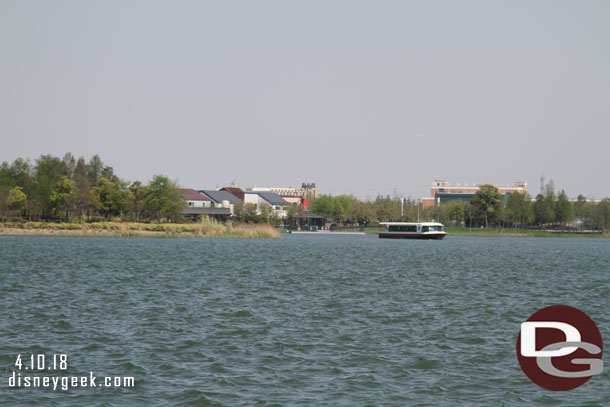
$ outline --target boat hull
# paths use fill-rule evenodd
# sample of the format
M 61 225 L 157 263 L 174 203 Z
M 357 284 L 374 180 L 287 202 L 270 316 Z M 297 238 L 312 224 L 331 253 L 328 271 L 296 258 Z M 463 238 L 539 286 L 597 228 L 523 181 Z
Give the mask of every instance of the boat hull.
M 379 232 L 379 238 L 404 239 L 427 239 L 438 240 L 443 239 L 446 235 L 446 233 L 409 233 L 383 232 Z

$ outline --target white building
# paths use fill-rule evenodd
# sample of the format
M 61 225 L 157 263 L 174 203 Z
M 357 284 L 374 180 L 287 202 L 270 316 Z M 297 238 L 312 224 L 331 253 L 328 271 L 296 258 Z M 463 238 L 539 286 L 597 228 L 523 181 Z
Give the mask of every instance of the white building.
M 261 214 L 263 206 L 267 206 L 271 209 L 271 214 L 280 218 L 285 218 L 287 215 L 287 206 L 291 204 L 280 196 L 272 192 L 262 191 L 244 191 L 244 203 L 246 204 L 250 203 L 256 205 L 257 210 L 257 214 Z

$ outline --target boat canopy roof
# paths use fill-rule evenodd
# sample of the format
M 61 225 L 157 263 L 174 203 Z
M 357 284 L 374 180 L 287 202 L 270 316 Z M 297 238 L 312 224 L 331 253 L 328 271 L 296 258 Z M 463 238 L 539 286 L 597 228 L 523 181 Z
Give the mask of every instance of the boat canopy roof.
M 432 226 L 444 226 L 440 223 L 436 222 L 380 222 L 381 225 L 413 225 Z

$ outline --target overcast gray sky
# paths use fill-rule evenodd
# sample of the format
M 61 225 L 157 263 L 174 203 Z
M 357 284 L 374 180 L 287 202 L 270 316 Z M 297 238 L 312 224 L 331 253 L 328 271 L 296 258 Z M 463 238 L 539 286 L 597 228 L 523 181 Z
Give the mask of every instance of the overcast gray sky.
M 421 197 L 435 178 L 452 182 L 503 183 L 526 180 L 533 194 L 538 193 L 540 172 L 573 197 L 580 193 L 597 198 L 610 195 L 610 1 L 147 1 L 56 1 L 0 0 L 0 161 L 50 154 L 61 156 L 67 151 L 89 158 L 96 153 L 124 179 L 148 181 L 157 172 L 178 180 L 182 187 L 207 188 L 235 181 L 241 186 L 299 186 L 302 181 L 316 182 L 321 193 L 352 193 L 361 198 L 374 198 L 377 193 Z

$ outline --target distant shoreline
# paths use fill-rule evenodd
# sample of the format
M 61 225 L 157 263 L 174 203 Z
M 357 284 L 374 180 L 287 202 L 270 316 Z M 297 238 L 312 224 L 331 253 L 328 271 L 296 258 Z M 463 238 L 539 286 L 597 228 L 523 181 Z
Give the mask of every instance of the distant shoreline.
M 608 234 L 585 232 L 570 232 L 528 229 L 508 228 L 483 228 L 451 227 L 446 227 L 446 229 L 448 236 L 463 236 L 496 237 L 560 237 L 581 238 L 585 237 L 592 238 L 610 238 Z
M 168 224 L 152 224 L 133 222 L 122 223 L 118 222 L 74 223 L 30 222 L 16 223 L 9 222 L 0 224 L 0 235 L 6 235 L 17 236 L 21 235 L 38 236 L 73 236 L 90 237 L 94 236 L 115 237 L 208 237 L 231 238 L 279 238 L 279 232 L 274 228 L 265 224 L 227 226 L 219 223 Z

